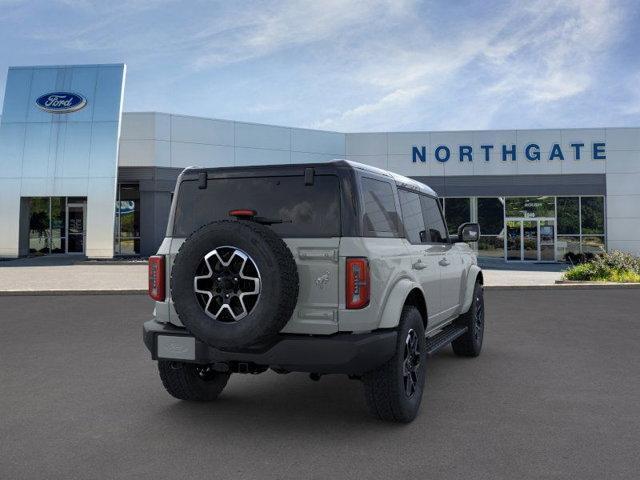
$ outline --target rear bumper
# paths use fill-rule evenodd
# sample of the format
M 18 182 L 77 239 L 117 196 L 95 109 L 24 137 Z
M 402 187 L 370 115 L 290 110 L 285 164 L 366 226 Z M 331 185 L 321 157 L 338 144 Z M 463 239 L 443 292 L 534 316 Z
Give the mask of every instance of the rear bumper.
M 340 333 L 329 336 L 318 336 L 281 334 L 273 345 L 260 350 L 227 351 L 214 348 L 195 338 L 185 329 L 151 320 L 144 323 L 143 330 L 144 343 L 151 353 L 153 359 L 181 361 L 203 364 L 224 363 L 244 363 L 277 368 L 290 371 L 322 373 L 361 374 L 376 368 L 389 360 L 395 352 L 397 332 L 390 330 L 361 334 Z M 159 338 L 162 347 L 158 348 Z

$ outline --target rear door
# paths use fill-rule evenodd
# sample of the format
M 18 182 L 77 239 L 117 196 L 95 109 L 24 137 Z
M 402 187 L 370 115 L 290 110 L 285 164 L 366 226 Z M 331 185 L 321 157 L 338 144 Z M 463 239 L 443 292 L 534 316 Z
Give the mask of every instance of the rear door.
M 447 264 L 446 253 L 450 247 L 448 234 L 439 203 L 436 198 L 421 194 L 420 198 L 425 227 L 425 241 L 429 255 L 432 260 L 431 265 L 437 272 L 439 288 L 438 301 L 438 315 L 433 320 L 430 326 L 435 328 L 448 319 L 448 309 L 447 298 L 449 286 L 443 282 L 443 270 Z
M 442 309 L 439 261 L 442 257 L 442 253 L 437 245 L 427 244 L 427 231 L 422 210 L 420 194 L 403 189 L 398 189 L 407 246 L 412 256 L 412 269 L 422 285 L 426 298 L 430 326 L 438 322 Z

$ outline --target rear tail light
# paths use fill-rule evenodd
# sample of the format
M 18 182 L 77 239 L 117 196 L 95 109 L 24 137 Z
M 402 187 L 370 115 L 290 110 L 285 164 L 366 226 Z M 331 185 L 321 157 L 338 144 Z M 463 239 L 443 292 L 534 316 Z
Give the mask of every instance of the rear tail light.
M 369 304 L 370 296 L 370 279 L 368 258 L 346 258 L 346 309 L 360 309 L 365 307 Z
M 150 256 L 148 264 L 148 293 L 151 298 L 157 301 L 165 301 L 165 256 Z

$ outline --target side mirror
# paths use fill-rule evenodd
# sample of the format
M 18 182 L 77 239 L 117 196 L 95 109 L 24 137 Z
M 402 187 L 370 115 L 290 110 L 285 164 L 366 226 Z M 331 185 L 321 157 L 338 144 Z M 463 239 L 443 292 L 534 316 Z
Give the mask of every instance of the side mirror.
M 463 223 L 458 229 L 458 241 L 465 242 L 475 242 L 479 240 L 480 236 L 480 227 L 478 223 Z

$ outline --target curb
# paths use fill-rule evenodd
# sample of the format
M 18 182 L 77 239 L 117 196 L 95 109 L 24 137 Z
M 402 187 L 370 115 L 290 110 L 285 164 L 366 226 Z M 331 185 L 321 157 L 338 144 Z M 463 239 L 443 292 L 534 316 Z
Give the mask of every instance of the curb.
M 147 289 L 124 289 L 122 290 L 10 290 L 0 291 L 0 297 L 7 296 L 57 296 L 80 295 L 129 295 L 146 294 L 148 293 Z

